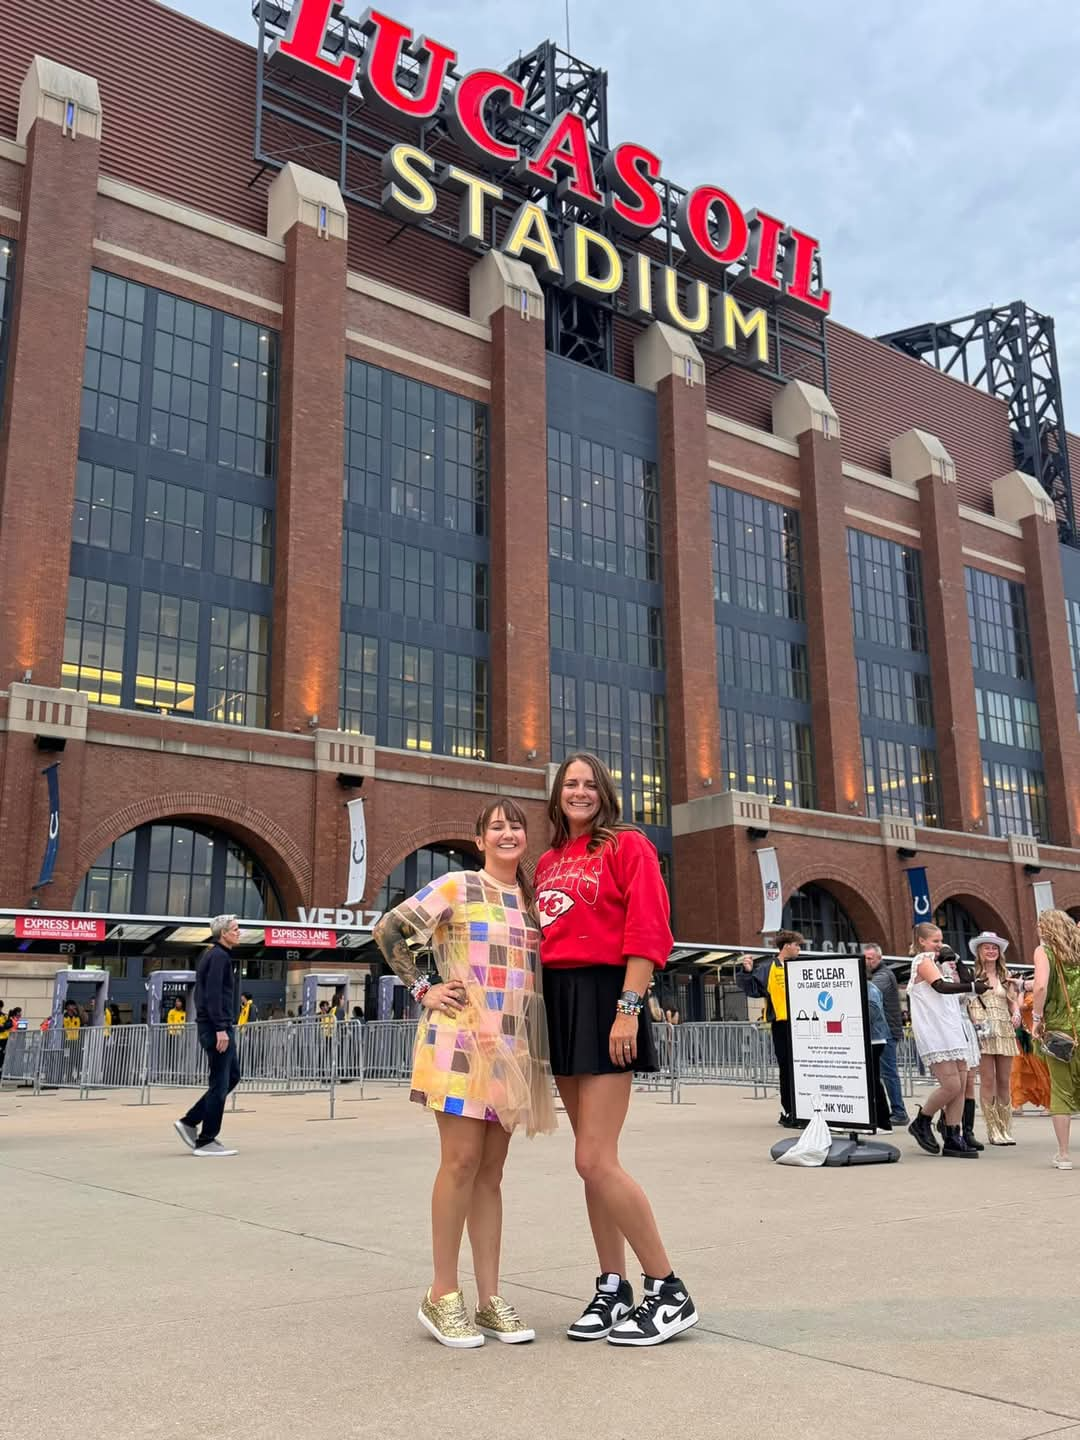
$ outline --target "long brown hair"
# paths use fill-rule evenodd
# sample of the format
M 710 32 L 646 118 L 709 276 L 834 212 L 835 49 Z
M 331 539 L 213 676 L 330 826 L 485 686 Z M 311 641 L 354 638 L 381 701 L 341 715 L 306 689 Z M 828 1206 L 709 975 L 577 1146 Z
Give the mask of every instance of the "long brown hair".
M 1040 938 L 1045 948 L 1050 950 L 1054 958 L 1067 968 L 1080 968 L 1080 928 L 1067 912 L 1055 909 L 1042 912 L 1038 917 L 1037 926 Z
M 549 798 L 548 817 L 552 827 L 551 848 L 562 848 L 570 839 L 569 826 L 561 805 L 561 793 L 569 767 L 577 762 L 584 762 L 592 770 L 600 802 L 598 810 L 592 821 L 588 851 L 592 853 L 610 842 L 616 843 L 619 831 L 635 830 L 639 828 L 620 820 L 621 804 L 610 772 L 599 758 L 588 752 L 576 752 L 566 757 L 556 771 Z
M 496 814 L 500 813 L 508 823 L 521 825 L 527 836 L 528 832 L 527 818 L 523 809 L 510 797 L 494 797 L 488 801 L 477 820 L 475 832 L 478 840 L 483 836 L 489 823 Z M 527 912 L 536 920 L 535 901 L 535 893 L 531 878 L 519 861 L 516 873 L 516 880 L 522 892 Z

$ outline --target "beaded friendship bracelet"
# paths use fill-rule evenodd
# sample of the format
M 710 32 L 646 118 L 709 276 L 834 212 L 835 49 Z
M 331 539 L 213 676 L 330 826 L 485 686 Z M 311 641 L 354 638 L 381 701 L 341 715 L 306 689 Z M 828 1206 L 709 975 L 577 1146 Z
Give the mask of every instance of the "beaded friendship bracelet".
M 641 995 L 631 990 L 625 990 L 619 997 L 616 1008 L 618 1013 L 634 1017 L 639 1015 L 643 1007 L 643 1001 Z
M 430 976 L 426 975 L 420 975 L 410 988 L 410 994 L 417 1003 L 421 1002 L 423 998 L 431 987 L 432 983 Z

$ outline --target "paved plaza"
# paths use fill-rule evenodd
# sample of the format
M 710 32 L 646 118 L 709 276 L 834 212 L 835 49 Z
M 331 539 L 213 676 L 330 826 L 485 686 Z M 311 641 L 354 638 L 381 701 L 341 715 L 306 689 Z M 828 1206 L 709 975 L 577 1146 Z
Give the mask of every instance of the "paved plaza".
M 1018 1146 L 961 1166 L 918 1154 L 905 1134 L 899 1166 L 797 1172 L 769 1162 L 776 1107 L 727 1088 L 691 1091 L 680 1107 L 639 1093 L 624 1138 L 624 1156 L 650 1190 L 671 1249 L 704 1318 L 693 1332 L 657 1350 L 624 1351 L 562 1338 L 596 1272 L 565 1121 L 557 1137 L 512 1145 L 506 1183 L 505 1293 L 538 1329 L 536 1344 L 451 1353 L 424 1336 L 414 1317 L 428 1274 L 428 1195 L 435 1157 L 434 1124 L 397 1089 L 375 1087 L 362 1102 L 345 1092 L 333 1122 L 322 1096 L 244 1096 L 222 1133 L 242 1154 L 223 1162 L 193 1161 L 170 1128 L 183 1100 L 166 1095 L 145 1109 L 116 1094 L 102 1100 L 8 1092 L 0 1095 L 0 1209 L 5 1280 L 0 1315 L 0 1359 L 7 1433 L 30 1437 L 183 1437 L 187 1440 L 370 1437 L 517 1437 L 734 1436 L 765 1440 L 948 1436 L 950 1440 L 1080 1440 L 1078 1237 L 1080 1174 L 1053 1171 L 1048 1120 L 1017 1120 Z

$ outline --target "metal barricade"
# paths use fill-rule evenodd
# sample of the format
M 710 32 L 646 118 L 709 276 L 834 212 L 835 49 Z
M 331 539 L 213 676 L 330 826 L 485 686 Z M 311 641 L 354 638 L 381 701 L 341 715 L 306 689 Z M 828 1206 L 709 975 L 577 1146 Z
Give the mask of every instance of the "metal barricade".
M 27 1029 L 13 1032 L 6 1043 L 1 1080 L 4 1084 L 31 1085 L 37 1090 L 40 1084 L 40 1073 L 44 1036 L 44 1031 Z
M 635 1072 L 633 1084 L 637 1090 L 655 1092 L 667 1091 L 671 1103 L 678 1103 L 678 1087 L 675 1036 L 675 1027 L 667 1022 L 651 1022 L 652 1036 L 659 1068 L 656 1072 Z
M 300 1034 L 306 1022 L 295 1020 L 274 1020 L 253 1023 L 237 1028 L 236 1033 L 237 1053 L 241 1074 L 238 1090 L 253 1092 L 286 1093 L 307 1086 L 301 1082 L 297 1057 L 302 1049 Z
M 208 1074 L 208 1060 L 198 1041 L 197 1027 L 193 1024 L 173 1025 L 148 1025 L 148 1047 L 145 1086 L 149 1088 L 153 1086 L 175 1088 L 206 1085 Z
M 409 1084 L 411 1077 L 417 1022 L 410 1020 L 369 1021 L 364 1028 L 364 1057 L 365 1078 L 397 1084 Z
M 147 1071 L 148 1045 L 148 1027 L 144 1025 L 113 1026 L 107 1028 L 98 1026 L 82 1031 L 80 1037 L 82 1048 L 79 1066 L 79 1080 L 80 1098 L 85 1098 L 89 1090 L 143 1087 Z

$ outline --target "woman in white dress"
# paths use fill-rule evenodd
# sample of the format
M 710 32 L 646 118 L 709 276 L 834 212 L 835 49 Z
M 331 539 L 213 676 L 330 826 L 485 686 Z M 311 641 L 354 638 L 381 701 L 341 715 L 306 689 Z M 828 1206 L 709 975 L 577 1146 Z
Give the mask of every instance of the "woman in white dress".
M 961 995 L 981 994 L 988 988 L 987 981 L 958 978 L 944 972 L 939 960 L 943 942 L 941 930 L 928 921 L 915 927 L 911 976 L 907 987 L 912 1028 L 919 1056 L 934 1077 L 937 1086 L 923 1101 L 908 1131 L 925 1152 L 960 1158 L 977 1158 L 978 1152 L 965 1144 L 961 1127 L 972 1038 L 971 1026 L 961 1006 Z M 940 1146 L 933 1132 L 933 1117 L 939 1110 L 945 1113 L 944 1142 Z

